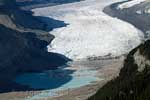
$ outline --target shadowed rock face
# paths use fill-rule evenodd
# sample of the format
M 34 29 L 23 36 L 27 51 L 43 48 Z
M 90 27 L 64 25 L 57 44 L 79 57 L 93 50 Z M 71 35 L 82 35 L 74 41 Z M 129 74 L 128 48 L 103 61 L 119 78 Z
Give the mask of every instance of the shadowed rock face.
M 18 6 L 19 4 L 19 8 L 20 7 L 27 10 L 34 8 L 40 7 L 51 6 L 62 4 L 76 2 L 82 1 L 80 0 L 16 0 L 17 4 Z
M 113 17 L 116 17 L 120 19 L 128 22 L 132 24 L 136 27 L 138 28 L 146 34 L 144 35 L 147 35 L 147 31 L 149 31 L 150 29 L 150 19 L 149 21 L 150 17 L 150 14 L 144 12 L 150 7 L 150 2 L 147 0 L 147 1 L 132 7 L 120 10 L 121 9 L 117 9 L 118 5 L 122 3 L 123 2 L 116 3 L 111 5 L 107 7 L 105 7 L 104 12 Z M 139 11 L 142 13 L 140 14 L 136 13 Z
M 47 46 L 48 43 L 47 42 L 43 40 L 39 40 L 34 33 L 29 32 L 23 33 L 4 27 L 6 26 L 0 25 L 0 51 L 1 49 L 0 56 L 0 62 L 1 60 L 0 67 L 0 72 L 4 72 L 3 74 L 8 74 L 9 76 L 8 72 L 13 73 L 13 71 L 17 72 L 21 71 L 40 71 L 56 67 L 66 62 L 67 60 L 62 57 L 59 54 L 49 53 L 44 50 L 44 47 Z M 4 76 L 2 76 L 2 78 L 7 78 Z M 57 62 L 55 61 L 56 59 L 57 61 Z M 13 70 L 10 70 L 11 69 Z M 3 73 L 0 73 L 1 74 Z
M 113 80 L 112 80 L 105 85 L 100 89 L 99 90 L 95 95 L 88 99 L 90 100 L 94 100 L 95 97 L 95 100 L 149 100 L 150 98 L 150 83 L 149 85 L 150 79 L 150 42 L 149 40 L 142 44 L 130 52 L 127 57 L 125 61 L 124 62 L 124 66 L 121 70 L 119 76 Z
M 33 90 L 26 86 L 22 86 L 17 84 L 12 81 L 16 76 L 16 75 L 21 74 L 27 72 L 40 72 L 51 69 L 55 69 L 59 66 L 61 66 L 65 64 L 70 60 L 64 56 L 60 54 L 52 53 L 47 52 L 47 45 L 51 42 L 54 37 L 55 36 L 50 35 L 47 31 L 49 31 L 56 27 L 62 27 L 66 25 L 64 22 L 52 19 L 48 20 L 62 25 L 60 26 L 55 26 L 47 27 L 47 25 L 42 22 L 38 20 L 38 17 L 34 17 L 33 18 L 32 13 L 33 12 L 20 10 L 16 5 L 16 4 L 15 0 L 0 0 L 0 81 L 0 92 L 9 92 L 12 90 L 17 91 L 30 90 L 28 89 Z
M 0 2 L 1 4 L 6 5 L 6 4 L 9 5 L 14 5 L 16 3 L 14 1 L 16 0 L 11 0 L 11 3 L 10 0 L 0 0 Z
M 112 80 L 105 85 L 101 88 L 99 89 L 97 93 L 88 99 L 89 100 L 150 100 L 150 56 L 150 40 L 146 40 L 146 41 L 131 51 L 127 56 L 127 57 L 124 62 L 124 67 L 122 68 L 118 77 Z M 104 11 L 110 15 L 113 16 L 117 17 L 131 23 L 140 29 L 147 35 L 146 31 L 150 30 L 150 26 L 149 28 L 150 23 L 149 21 L 150 17 L 149 14 L 142 14 L 140 15 L 136 14 L 137 9 L 140 10 L 144 10 L 148 5 L 150 2 L 145 2 L 143 3 L 130 8 L 125 9 L 118 11 L 116 8 L 119 3 L 111 5 L 111 6 L 105 8 Z

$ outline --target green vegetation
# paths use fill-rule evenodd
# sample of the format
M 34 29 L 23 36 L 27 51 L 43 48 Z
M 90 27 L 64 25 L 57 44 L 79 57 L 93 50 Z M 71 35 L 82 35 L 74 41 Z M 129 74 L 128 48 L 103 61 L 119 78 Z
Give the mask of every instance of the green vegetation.
M 89 100 L 150 100 L 150 65 L 148 64 L 145 65 L 145 69 L 141 72 L 138 72 L 137 69 L 139 67 L 134 61 L 134 56 L 133 56 L 139 49 L 140 53 L 140 56 L 144 56 L 145 57 L 149 60 L 150 56 L 150 41 L 146 41 L 145 43 L 140 45 L 140 46 L 135 49 L 131 51 L 127 57 L 127 58 L 124 63 L 124 67 L 121 70 L 120 74 L 116 79 L 112 80 L 105 85 L 100 89 L 99 90 L 96 94 L 88 99 Z

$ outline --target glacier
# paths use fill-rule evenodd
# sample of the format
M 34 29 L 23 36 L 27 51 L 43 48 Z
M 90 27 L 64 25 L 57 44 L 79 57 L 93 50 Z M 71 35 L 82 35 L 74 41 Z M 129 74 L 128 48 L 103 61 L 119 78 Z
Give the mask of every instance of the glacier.
M 49 32 L 49 33 L 54 35 L 55 37 L 54 39 L 48 47 L 48 51 L 62 54 L 69 58 L 73 60 L 77 60 L 84 59 L 88 58 L 88 57 L 103 56 L 110 54 L 113 56 L 119 56 L 128 52 L 132 49 L 134 48 L 141 43 L 144 37 L 142 32 L 132 25 L 126 22 L 119 19 L 115 18 L 109 16 L 103 12 L 104 7 L 105 7 L 113 3 L 122 1 L 124 0 L 87 0 L 75 3 L 65 4 L 40 8 L 31 9 L 34 13 L 34 16 L 43 16 L 63 21 L 69 25 L 60 28 L 56 28 Z M 44 21 L 48 24 L 50 22 Z

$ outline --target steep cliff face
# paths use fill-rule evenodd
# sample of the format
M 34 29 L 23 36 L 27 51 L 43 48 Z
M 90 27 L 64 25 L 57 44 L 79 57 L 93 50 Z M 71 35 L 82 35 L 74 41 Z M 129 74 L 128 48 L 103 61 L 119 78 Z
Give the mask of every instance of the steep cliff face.
M 132 24 L 139 29 L 144 33 L 146 38 L 147 38 L 147 37 L 149 33 L 150 29 L 149 25 L 150 27 L 150 16 L 148 12 L 150 7 L 150 1 L 148 0 L 133 0 L 138 2 L 143 1 L 144 1 L 146 2 L 142 2 L 136 5 L 122 9 L 121 9 L 118 7 L 124 3 L 125 2 L 129 2 L 127 1 L 121 2 L 113 4 L 107 7 L 105 7 L 104 12 L 113 17 L 116 17 L 120 19 L 128 22 Z
M 48 63 L 48 61 L 46 51 L 43 51 L 44 47 L 48 44 L 46 41 L 38 39 L 34 33 L 30 32 L 20 32 L 7 27 L 3 25 L 0 25 L 0 80 L 5 80 L 10 79 L 17 74 L 22 72 L 25 71 L 37 70 L 37 71 L 41 69 L 41 70 L 45 68 L 47 65 L 47 68 L 50 67 L 50 63 Z
M 4 92 L 6 90 L 10 91 L 9 88 L 13 88 L 12 84 L 11 83 L 14 77 L 19 74 L 28 71 L 41 71 L 53 68 L 55 68 L 64 64 L 67 60 L 62 57 L 62 55 L 47 52 L 47 46 L 51 41 L 54 37 L 47 32 L 46 25 L 42 22 L 38 20 L 38 18 L 32 16 L 32 12 L 28 11 L 24 11 L 18 8 L 16 4 L 15 0 L 0 0 L 0 92 Z M 6 85 L 9 83 L 9 86 Z M 57 62 L 54 60 L 58 60 Z
M 143 44 L 142 44 L 130 52 L 127 57 L 124 63 L 124 67 L 122 68 L 118 77 L 113 80 L 109 82 L 100 89 L 95 95 L 88 99 L 91 100 L 149 100 L 150 98 L 150 83 L 149 85 L 150 79 L 150 41 L 148 40 Z
M 99 90 L 95 95 L 88 99 L 91 100 L 150 100 L 150 54 L 150 42 L 149 38 L 150 22 L 150 18 L 149 13 L 146 12 L 150 6 L 150 1 L 148 0 L 144 0 L 146 1 L 131 7 L 119 9 L 116 8 L 120 6 L 119 5 L 123 4 L 124 2 L 113 4 L 109 6 L 104 9 L 104 12 L 110 15 L 111 16 L 119 18 L 132 24 L 141 30 L 142 30 L 145 35 L 145 37 L 146 41 L 131 51 L 127 56 L 127 57 L 124 62 L 124 67 L 122 68 L 118 77 L 112 80 L 105 85 L 101 88 Z M 127 2 L 129 1 L 124 1 Z
M 3 5 L 11 6 L 15 4 L 15 0 L 11 0 L 11 3 L 10 0 L 0 0 L 0 4 Z

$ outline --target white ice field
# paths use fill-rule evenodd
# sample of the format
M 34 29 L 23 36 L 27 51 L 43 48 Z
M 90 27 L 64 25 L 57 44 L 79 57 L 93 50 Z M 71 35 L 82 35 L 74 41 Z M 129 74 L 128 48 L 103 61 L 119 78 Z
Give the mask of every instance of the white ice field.
M 38 8 L 31 10 L 33 11 L 35 16 L 43 16 L 53 18 L 53 19 L 63 21 L 68 24 L 66 27 L 56 28 L 52 31 L 49 33 L 54 35 L 56 37 L 48 47 L 48 51 L 62 54 L 71 59 L 76 60 L 83 59 L 88 57 L 97 56 L 103 56 L 108 54 L 112 54 L 112 56 L 118 56 L 128 52 L 135 47 L 140 44 L 143 38 L 143 33 L 132 25 L 124 21 L 109 16 L 103 12 L 104 7 L 116 2 L 122 1 L 124 0 L 87 0 L 83 1 L 69 4 L 65 4 L 56 6 L 48 7 Z

